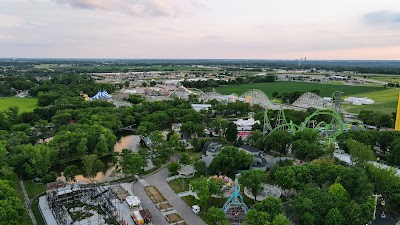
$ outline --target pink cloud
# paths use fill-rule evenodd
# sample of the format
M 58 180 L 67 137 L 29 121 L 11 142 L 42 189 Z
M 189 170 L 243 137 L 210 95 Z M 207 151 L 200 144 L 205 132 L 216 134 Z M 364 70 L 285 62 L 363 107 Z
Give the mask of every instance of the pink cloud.
M 107 11 L 117 12 L 126 14 L 134 16 L 175 16 L 182 12 L 187 10 L 187 8 L 197 8 L 201 7 L 201 3 L 197 0 L 187 0 L 183 1 L 177 0 L 111 0 L 113 1 L 107 0 L 51 0 L 57 4 L 68 5 L 73 8 L 90 9 L 101 9 Z

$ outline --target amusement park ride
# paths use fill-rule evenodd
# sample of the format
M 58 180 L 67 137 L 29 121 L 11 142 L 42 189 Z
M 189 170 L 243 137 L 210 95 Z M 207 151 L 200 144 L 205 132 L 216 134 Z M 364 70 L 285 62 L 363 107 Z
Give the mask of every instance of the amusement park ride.
M 345 124 L 340 115 L 341 100 L 342 92 L 337 91 L 332 94 L 332 108 L 322 108 L 318 109 L 304 120 L 300 125 L 294 124 L 293 121 L 287 121 L 282 106 L 280 106 L 277 118 L 275 120 L 276 122 L 274 127 L 271 126 L 271 122 L 269 121 L 268 112 L 269 107 L 268 103 L 265 108 L 264 119 L 264 126 L 263 131 L 266 135 L 276 130 L 286 130 L 294 135 L 297 132 L 302 131 L 308 128 L 314 129 L 322 133 L 322 136 L 326 138 L 328 142 L 332 142 L 336 140 L 336 137 L 344 131 L 348 130 L 350 125 Z M 330 122 L 321 121 L 315 125 L 313 118 L 319 115 L 327 115 L 332 118 Z M 309 124 L 313 124 L 312 128 Z M 357 122 L 362 123 L 361 120 Z
M 248 211 L 248 208 L 244 201 L 242 195 L 238 192 L 240 192 L 238 180 L 239 174 L 236 174 L 234 186 L 234 191 L 231 196 L 224 205 L 222 209 L 227 217 L 231 225 L 232 224 L 240 224 L 245 219 L 245 215 Z

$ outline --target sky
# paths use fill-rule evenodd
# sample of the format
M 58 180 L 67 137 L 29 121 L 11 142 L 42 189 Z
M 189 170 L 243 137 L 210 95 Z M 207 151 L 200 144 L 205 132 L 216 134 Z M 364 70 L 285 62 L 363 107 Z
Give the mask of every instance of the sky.
M 212 58 L 219 59 L 298 59 L 306 57 L 310 60 L 350 59 L 359 60 L 400 60 L 400 0 L 394 0 L 173 0 L 0 0 L 0 58 L 15 58 L 163 58 L 186 59 Z

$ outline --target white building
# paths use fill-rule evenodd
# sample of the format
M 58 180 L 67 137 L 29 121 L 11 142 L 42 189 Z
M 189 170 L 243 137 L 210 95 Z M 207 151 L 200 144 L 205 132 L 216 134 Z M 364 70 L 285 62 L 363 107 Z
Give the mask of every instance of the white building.
M 238 137 L 242 137 L 243 140 L 245 140 L 252 130 L 252 127 L 256 124 L 260 124 L 260 121 L 258 120 L 254 120 L 254 118 L 250 117 L 252 118 L 250 118 L 246 120 L 240 119 L 236 121 L 232 121 L 236 124 L 238 133 Z
M 205 110 L 209 110 L 207 109 L 211 108 L 212 105 L 210 104 L 191 104 L 192 108 L 197 112 L 199 112 L 204 109 Z

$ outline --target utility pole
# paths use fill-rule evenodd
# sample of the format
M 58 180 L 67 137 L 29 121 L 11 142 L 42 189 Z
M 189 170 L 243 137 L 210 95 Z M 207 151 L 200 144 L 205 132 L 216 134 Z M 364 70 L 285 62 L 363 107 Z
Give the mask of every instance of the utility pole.
M 382 197 L 382 195 L 378 194 L 380 195 L 377 194 L 372 195 L 375 197 L 374 211 L 373 216 L 373 220 L 377 219 L 376 218 L 376 210 L 378 197 Z

